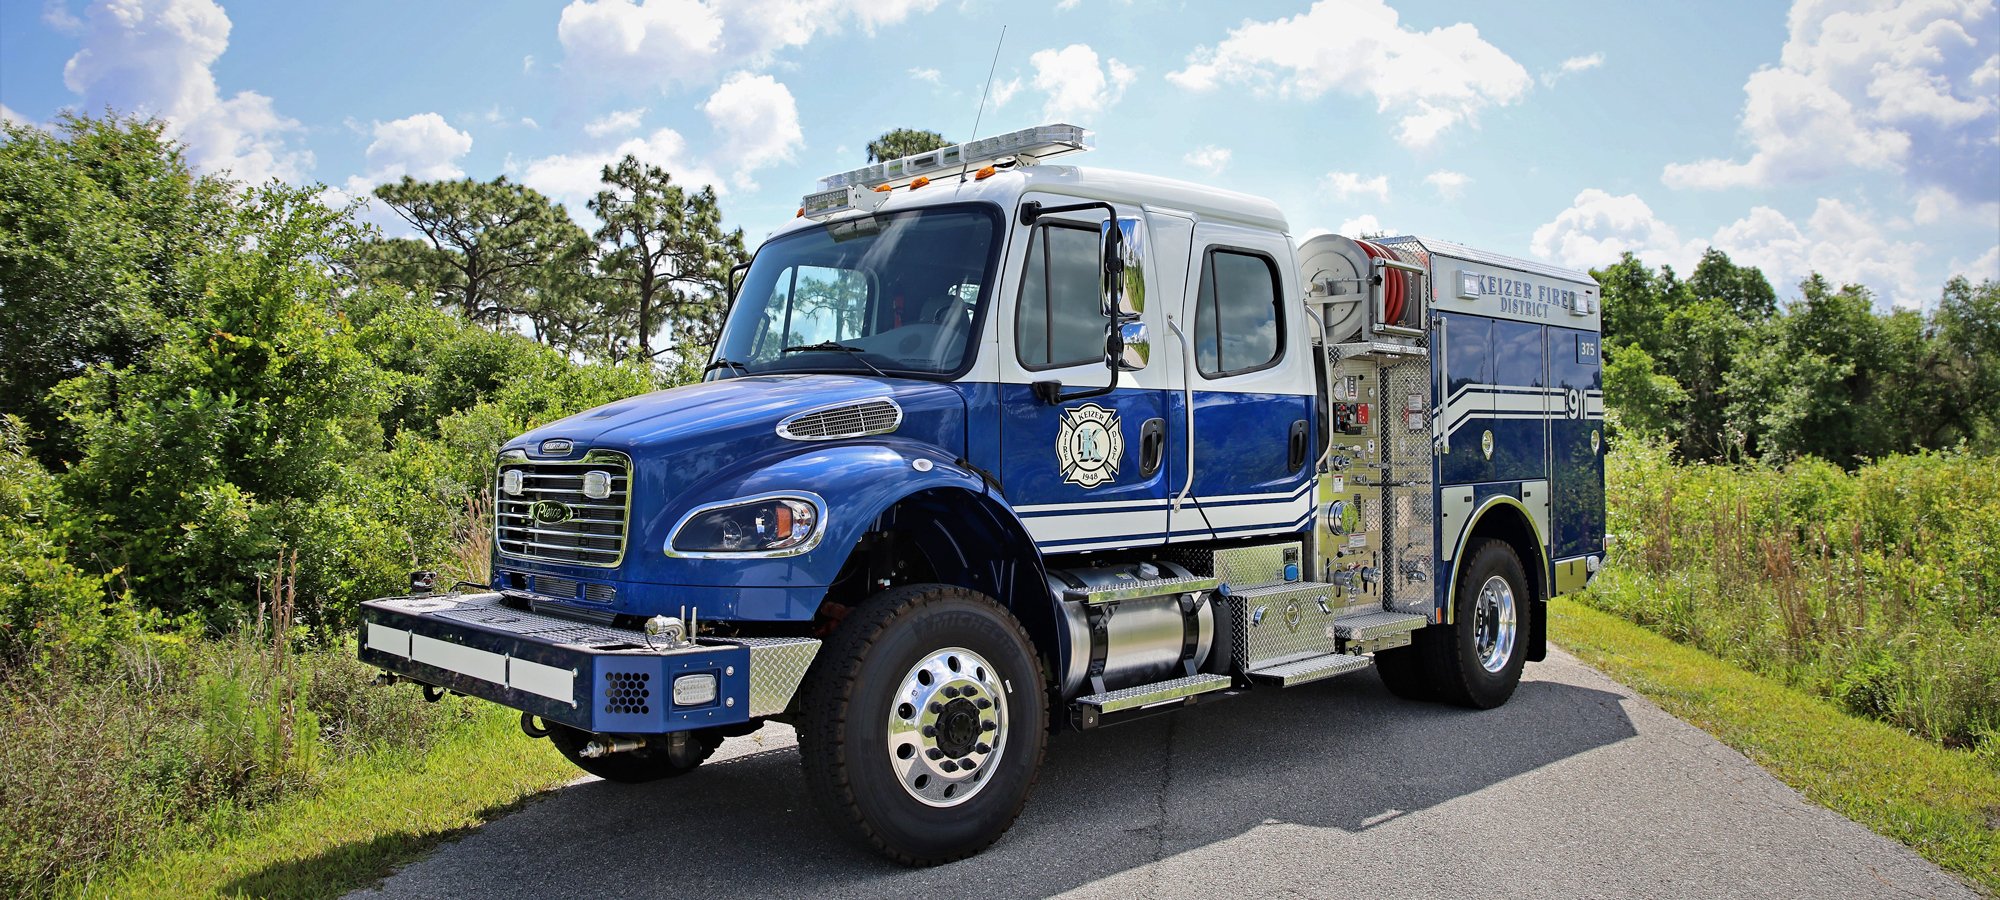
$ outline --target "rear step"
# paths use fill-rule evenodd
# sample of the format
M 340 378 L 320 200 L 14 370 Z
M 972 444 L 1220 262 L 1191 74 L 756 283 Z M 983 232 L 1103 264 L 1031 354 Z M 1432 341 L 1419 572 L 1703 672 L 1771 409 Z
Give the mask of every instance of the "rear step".
M 1144 580 L 1130 580 L 1096 589 L 1072 588 L 1065 591 L 1064 596 L 1066 600 L 1093 605 L 1136 599 L 1214 590 L 1220 584 L 1219 579 L 1209 576 L 1191 576 L 1184 578 L 1174 577 Z
M 1345 641 L 1368 641 L 1400 633 L 1414 631 L 1429 624 L 1429 619 L 1425 615 L 1386 611 L 1373 611 L 1359 614 L 1343 616 L 1335 620 L 1338 636 Z
M 1246 673 L 1253 682 L 1289 687 L 1312 682 L 1368 667 L 1372 663 L 1369 657 L 1337 653 L 1330 653 L 1279 664 Z

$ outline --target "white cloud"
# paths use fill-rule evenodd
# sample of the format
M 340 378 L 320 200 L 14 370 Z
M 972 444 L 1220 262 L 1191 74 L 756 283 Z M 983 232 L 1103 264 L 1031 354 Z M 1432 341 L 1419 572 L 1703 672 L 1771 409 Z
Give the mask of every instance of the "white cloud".
M 1815 179 L 1856 169 L 1908 172 L 1921 183 L 1941 185 L 1968 199 L 1991 200 L 2000 196 L 2000 143 L 1993 138 L 2000 125 L 2000 103 L 1986 83 L 2000 76 L 1986 74 L 1994 59 L 1993 0 L 1937 0 L 1861 3 L 1850 0 L 1796 0 L 1789 14 L 1789 35 L 1777 66 L 1755 71 L 1747 80 L 1739 130 L 1752 152 L 1746 160 L 1708 159 L 1666 166 L 1662 181 L 1673 187 L 1705 189 L 1756 187 Z
M 937 68 L 910 68 L 907 73 L 914 79 L 927 82 L 936 86 L 943 86 L 942 74 Z
M 1348 237 L 1360 237 L 1384 235 L 1391 232 L 1373 214 L 1365 214 L 1342 222 L 1334 232 Z
M 1954 260 L 1950 270 L 1954 273 L 1961 274 L 1976 283 L 1987 280 L 2000 280 L 2000 244 L 1997 244 L 1969 265 L 1961 265 Z
M 1462 173 L 1446 170 L 1439 170 L 1431 173 L 1425 177 L 1424 181 L 1435 189 L 1441 197 L 1447 200 L 1455 200 L 1462 197 L 1466 185 L 1471 181 L 1470 177 Z
M 711 95 L 702 108 L 711 124 L 723 136 L 721 154 L 734 161 L 733 175 L 739 187 L 754 188 L 750 173 L 773 164 L 790 160 L 804 141 L 796 103 L 788 88 L 770 76 L 738 72 L 730 77 Z
M 602 137 L 633 132 L 641 127 L 646 109 L 641 107 L 631 109 L 611 111 L 600 117 L 591 121 L 584 126 L 584 132 L 591 137 Z
M 41 20 L 53 30 L 65 34 L 76 34 L 82 29 L 82 22 L 68 10 L 67 3 L 62 0 L 45 0 Z
M 1184 156 L 1184 163 L 1213 175 L 1219 174 L 1229 165 L 1232 155 L 1231 149 L 1208 145 L 1197 148 Z
M 1599 268 L 1617 261 L 1621 253 L 1632 252 L 1650 266 L 1670 265 L 1685 278 L 1708 246 L 1726 252 L 1736 264 L 1759 267 L 1783 296 L 1795 292 L 1797 283 L 1815 271 L 1836 284 L 1859 283 L 1895 304 L 1914 307 L 1936 288 L 1919 275 L 1917 264 L 1926 251 L 1921 243 L 1897 240 L 1881 218 L 1836 199 L 1821 199 L 1803 226 L 1772 207 L 1758 206 L 1705 239 L 1682 237 L 1677 229 L 1661 220 L 1637 194 L 1614 196 L 1595 188 L 1581 192 L 1569 207 L 1534 232 L 1530 248 L 1538 256 L 1578 269 Z
M 1540 77 L 1544 86 L 1552 86 L 1564 76 L 1600 67 L 1604 62 L 1604 53 L 1599 52 L 1581 56 L 1571 57 L 1563 61 L 1556 69 L 1544 72 Z
M 1648 205 L 1635 194 L 1616 196 L 1595 188 L 1580 192 L 1569 207 L 1533 232 L 1530 246 L 1533 254 L 1582 271 L 1616 262 L 1623 252 L 1633 252 L 1651 265 L 1671 264 L 1677 272 L 1688 273 L 1705 246 L 1700 240 L 1683 240 L 1674 228 L 1659 220 Z
M 3 104 L 0 104 L 0 122 L 24 126 L 33 126 L 34 123 Z
M 1477 28 L 1464 22 L 1423 32 L 1400 25 L 1398 14 L 1382 0 L 1319 0 L 1305 13 L 1281 20 L 1244 22 L 1213 47 L 1201 47 L 1189 56 L 1187 66 L 1166 78 L 1188 90 L 1204 91 L 1227 85 L 1248 85 L 1258 90 L 1311 100 L 1331 91 L 1375 99 L 1379 111 L 1399 117 L 1398 141 L 1412 148 L 1427 147 L 1449 128 L 1472 119 L 1484 108 L 1514 103 L 1531 88 L 1532 78 L 1518 62 L 1479 36 Z
M 1387 175 L 1378 175 L 1371 178 L 1348 172 L 1331 172 L 1322 178 L 1321 183 L 1324 189 L 1341 200 L 1350 200 L 1359 195 L 1372 194 L 1385 204 L 1389 198 L 1389 187 Z
M 638 86 L 664 89 L 676 83 L 706 81 L 725 67 L 762 66 L 777 50 L 806 44 L 820 33 L 838 33 L 851 23 L 868 33 L 936 8 L 938 0 L 644 0 L 573 0 L 561 12 L 557 33 L 565 54 L 565 69 L 602 82 L 636 82 Z
M 427 112 L 392 121 L 374 123 L 371 130 L 373 139 L 364 152 L 368 171 L 347 180 L 346 191 L 358 197 L 367 194 L 375 185 L 398 180 L 406 175 L 421 180 L 452 180 L 465 176 L 458 161 L 469 152 L 473 143 L 471 135 L 452 127 L 436 112 Z
M 613 147 L 555 155 L 522 161 L 509 158 L 503 168 L 521 183 L 565 204 L 575 217 L 588 217 L 586 201 L 602 188 L 601 170 L 629 155 L 667 170 L 678 183 L 692 189 L 711 184 L 718 193 L 727 193 L 727 186 L 713 169 L 692 163 L 687 156 L 685 139 L 675 130 L 662 127 L 648 136 L 630 138 Z
M 1044 119 L 1087 125 L 1099 113 L 1118 102 L 1125 90 L 1136 79 L 1137 71 L 1115 59 L 1107 59 L 1100 65 L 1100 56 L 1088 45 L 1077 42 L 1061 49 L 1045 49 L 1032 54 L 1029 62 L 1034 69 L 1033 86 L 1046 94 Z
M 995 81 L 990 88 L 990 103 L 996 109 L 1004 106 L 1021 90 L 1024 85 L 1023 79 L 1017 77 L 1006 81 Z
M 536 58 L 531 53 L 523 56 L 522 65 L 522 70 L 523 74 L 533 73 L 536 65 Z
M 277 112 L 270 98 L 250 90 L 223 99 L 210 68 L 228 46 L 231 23 L 224 11 L 211 0 L 101 0 L 86 11 L 81 24 L 81 46 L 64 67 L 64 84 L 83 97 L 83 107 L 158 116 L 169 123 L 169 135 L 185 143 L 195 164 L 210 171 L 228 170 L 237 178 L 255 183 L 271 178 L 298 180 L 313 167 L 313 155 L 293 142 L 302 129 L 300 123 Z

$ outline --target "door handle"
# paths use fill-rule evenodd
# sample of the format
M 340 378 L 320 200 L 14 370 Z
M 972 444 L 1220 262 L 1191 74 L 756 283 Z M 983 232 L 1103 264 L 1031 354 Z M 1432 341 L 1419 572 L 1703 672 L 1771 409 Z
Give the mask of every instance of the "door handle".
M 1296 471 L 1304 464 L 1308 450 L 1308 421 L 1301 419 L 1291 424 L 1289 439 L 1288 471 Z
M 1164 418 L 1152 418 L 1143 423 L 1141 431 L 1141 440 L 1140 457 L 1142 477 L 1149 477 L 1158 472 L 1164 458 L 1165 442 Z

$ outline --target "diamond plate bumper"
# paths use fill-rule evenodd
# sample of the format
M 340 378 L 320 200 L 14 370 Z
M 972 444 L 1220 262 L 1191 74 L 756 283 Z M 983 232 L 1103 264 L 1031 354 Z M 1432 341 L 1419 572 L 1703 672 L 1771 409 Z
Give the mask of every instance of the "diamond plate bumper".
M 419 681 L 475 696 L 588 731 L 606 733 L 665 733 L 741 722 L 782 712 L 790 703 L 821 644 L 813 638 L 713 638 L 679 649 L 653 649 L 643 632 L 599 626 L 515 609 L 504 604 L 498 592 L 385 598 L 363 603 L 359 656 L 362 662 Z M 713 698 L 683 705 L 673 702 L 673 683 L 684 676 L 715 678 Z

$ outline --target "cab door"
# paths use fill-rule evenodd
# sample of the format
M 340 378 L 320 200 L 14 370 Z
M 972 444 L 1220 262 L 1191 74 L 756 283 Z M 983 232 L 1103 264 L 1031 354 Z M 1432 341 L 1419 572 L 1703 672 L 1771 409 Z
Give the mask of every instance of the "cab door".
M 1106 386 L 1113 375 L 1106 365 L 1106 318 L 1102 309 L 1101 209 L 1048 215 L 1016 233 L 1008 256 L 1010 293 L 999 331 L 1001 479 L 1003 493 L 1044 552 L 1068 552 L 1163 543 L 1167 536 L 1169 465 L 1166 368 L 1155 363 L 1136 372 L 1119 372 L 1117 388 L 1108 393 L 1052 403 L 1037 394 L 1036 382 L 1058 382 L 1063 395 Z M 1153 336 L 1164 331 L 1164 313 L 1148 308 L 1139 320 Z M 1023 199 L 1052 207 L 1076 203 L 1077 198 L 1029 193 Z M 1156 265 L 1150 257 L 1142 263 L 1151 277 Z M 1119 208 L 1120 215 L 1137 216 L 1140 210 Z
M 1314 462 L 1314 370 L 1307 322 L 1298 314 L 1296 268 L 1288 237 L 1277 232 L 1203 221 L 1194 227 L 1187 267 L 1189 279 L 1177 321 L 1188 349 L 1193 449 L 1192 507 L 1201 514 L 1174 519 L 1175 539 L 1230 538 L 1298 531 L 1308 526 L 1312 511 L 1309 476 Z

